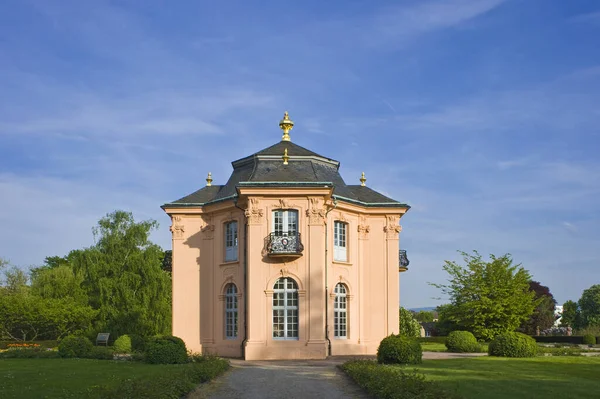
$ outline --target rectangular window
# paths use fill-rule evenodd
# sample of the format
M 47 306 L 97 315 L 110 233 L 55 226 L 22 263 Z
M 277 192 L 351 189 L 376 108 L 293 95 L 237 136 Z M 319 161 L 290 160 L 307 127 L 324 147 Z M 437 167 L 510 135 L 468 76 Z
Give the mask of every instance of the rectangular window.
M 334 223 L 334 260 L 339 261 L 348 262 L 347 249 L 347 223 L 336 221 Z
M 237 222 L 233 221 L 225 224 L 225 261 L 236 261 L 238 258 L 238 239 Z

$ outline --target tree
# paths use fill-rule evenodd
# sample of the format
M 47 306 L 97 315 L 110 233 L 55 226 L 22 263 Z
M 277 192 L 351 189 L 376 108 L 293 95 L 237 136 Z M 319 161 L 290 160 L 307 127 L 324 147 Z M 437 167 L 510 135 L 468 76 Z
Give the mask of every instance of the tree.
M 403 336 L 410 337 L 420 337 L 420 329 L 421 327 L 418 321 L 414 319 L 412 312 L 411 312 L 401 306 L 399 316 L 400 317 L 399 334 Z
M 561 327 L 566 327 L 570 326 L 576 328 L 578 327 L 579 310 L 577 302 L 571 300 L 567 300 L 563 305 L 563 309 L 561 319 Z
M 42 268 L 38 269 L 33 278 L 31 290 L 33 294 L 48 299 L 54 298 L 57 299 L 68 297 L 73 298 L 77 303 L 88 304 L 88 298 L 86 293 L 82 287 L 83 279 L 81 275 L 76 275 L 71 267 L 64 264 L 51 268 Z
M 414 317 L 417 321 L 422 322 L 433 322 L 434 318 L 434 312 L 421 310 L 417 313 L 414 314 Z
M 134 333 L 147 336 L 170 333 L 171 311 L 171 282 L 169 274 L 162 270 L 163 250 L 149 240 L 150 232 L 158 227 L 157 222 L 152 220 L 136 222 L 130 212 L 116 211 L 100 219 L 97 226 L 93 230 L 96 243 L 93 247 L 71 252 L 68 257 L 76 275 L 83 278 L 82 287 L 88 296 L 89 304 L 98 311 L 98 316 L 94 324 L 95 331 L 107 331 L 117 336 L 128 333 Z
M 449 284 L 432 284 L 449 296 L 451 303 L 445 311 L 445 316 L 459 327 L 471 332 L 479 339 L 488 340 L 503 332 L 514 331 L 523 321 L 528 319 L 539 302 L 534 299 L 535 293 L 529 290 L 530 273 L 519 264 L 513 265 L 512 257 L 508 254 L 498 257 L 490 254 L 490 261 L 484 261 L 478 251 L 471 254 L 461 252 L 465 263 L 464 267 L 453 261 L 445 261 L 443 268 L 449 275 Z
M 542 285 L 536 281 L 531 281 L 529 284 L 529 290 L 535 293 L 535 300 L 539 302 L 535 308 L 531 316 L 521 324 L 520 331 L 530 335 L 537 335 L 538 331 L 542 331 L 552 327 L 556 319 L 554 311 L 555 310 L 556 302 L 548 287 Z
M 172 271 L 172 250 L 165 250 L 164 252 L 164 256 L 162 262 L 162 269 L 170 274 Z
M 27 293 L 16 293 L 18 294 L 0 296 L 0 319 L 4 322 L 0 323 L 0 335 L 16 340 L 29 341 L 39 339 L 59 339 L 67 335 L 88 330 L 96 313 L 91 307 L 75 302 L 74 298 L 46 299 Z
M 600 285 L 594 285 L 583 291 L 582 295 L 578 303 L 580 311 L 580 328 L 600 326 Z
M 451 320 L 449 314 L 450 314 L 452 305 L 448 304 L 440 305 L 436 308 L 438 315 L 438 320 L 435 325 L 436 335 L 443 336 L 447 336 L 450 332 L 460 329 L 455 321 Z

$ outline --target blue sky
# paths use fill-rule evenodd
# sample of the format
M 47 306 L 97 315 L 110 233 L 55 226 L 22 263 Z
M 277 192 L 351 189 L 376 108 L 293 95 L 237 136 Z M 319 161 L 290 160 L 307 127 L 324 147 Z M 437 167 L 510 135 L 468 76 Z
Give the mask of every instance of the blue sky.
M 277 142 L 281 138 L 277 123 L 286 109 L 296 124 L 291 140 L 341 162 L 341 173 L 348 184 L 356 184 L 363 170 L 369 186 L 413 206 L 402 222 L 401 246 L 409 251 L 410 270 L 401 276 L 401 302 L 406 308 L 439 304 L 439 292 L 426 282 L 444 282 L 443 260 L 459 260 L 458 250 L 498 254 L 509 253 L 554 293 L 559 302 L 580 297 L 582 290 L 600 281 L 600 156 L 600 50 L 600 4 L 596 1 L 528 0 L 300 1 L 42 1 L 2 0 L 0 11 L 0 255 L 18 266 L 39 265 L 45 256 L 62 255 L 93 243 L 91 228 L 101 216 L 115 209 L 132 210 L 137 219 L 157 219 L 162 225 L 152 238 L 166 249 L 170 246 L 169 219 L 158 206 L 200 188 L 209 170 L 218 185 L 225 183 L 231 171 L 230 162 Z

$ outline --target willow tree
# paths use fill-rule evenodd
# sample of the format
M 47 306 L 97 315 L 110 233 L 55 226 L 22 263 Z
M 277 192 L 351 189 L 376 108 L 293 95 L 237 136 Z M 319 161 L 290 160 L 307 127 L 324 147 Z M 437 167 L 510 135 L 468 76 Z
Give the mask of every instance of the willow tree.
M 443 293 L 449 296 L 450 303 L 445 310 L 445 316 L 461 329 L 470 331 L 479 339 L 491 339 L 503 332 L 514 331 L 526 320 L 531 316 L 538 303 L 534 298 L 536 293 L 531 291 L 529 283 L 531 279 L 530 273 L 520 265 L 513 265 L 511 256 L 507 254 L 500 257 L 490 255 L 490 261 L 485 261 L 477 251 L 472 254 L 461 252 L 465 265 L 463 266 L 453 261 L 445 261 L 443 268 L 449 275 L 448 284 L 431 284 L 441 289 Z
M 87 294 L 89 304 L 99 312 L 94 325 L 96 332 L 102 331 L 109 332 L 115 336 L 134 333 L 146 336 L 170 332 L 171 314 L 171 283 L 169 274 L 162 270 L 163 251 L 159 246 L 151 242 L 149 238 L 151 232 L 159 226 L 153 219 L 136 223 L 131 212 L 115 211 L 100 219 L 93 231 L 96 244 L 91 247 L 81 250 L 72 251 L 69 256 L 75 274 L 82 277 L 81 286 Z

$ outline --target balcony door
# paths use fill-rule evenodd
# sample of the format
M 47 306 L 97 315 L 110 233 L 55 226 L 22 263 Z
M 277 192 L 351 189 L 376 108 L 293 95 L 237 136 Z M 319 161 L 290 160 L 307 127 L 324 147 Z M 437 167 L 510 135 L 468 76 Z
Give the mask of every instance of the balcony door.
M 280 209 L 273 211 L 273 219 L 272 230 L 275 236 L 296 236 L 298 232 L 298 210 L 286 210 Z

